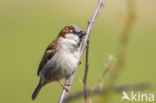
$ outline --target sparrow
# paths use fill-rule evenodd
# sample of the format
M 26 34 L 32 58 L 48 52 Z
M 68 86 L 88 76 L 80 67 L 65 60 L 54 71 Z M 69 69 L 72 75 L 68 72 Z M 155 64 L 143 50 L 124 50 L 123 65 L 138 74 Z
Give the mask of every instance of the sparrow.
M 61 79 L 66 78 L 66 79 L 71 75 L 74 73 L 76 67 L 78 66 L 79 62 L 80 53 L 82 41 L 84 36 L 86 35 L 86 32 L 82 31 L 80 27 L 76 25 L 72 24 L 71 25 L 65 26 L 60 32 L 56 39 L 51 43 L 49 45 L 45 51 L 45 52 L 39 65 L 38 71 L 37 74 L 40 78 L 39 83 L 32 95 L 32 100 L 34 100 L 38 94 L 42 87 L 49 83 L 56 81 L 67 91 L 69 90 L 65 87 L 69 85 L 68 84 L 64 84 L 60 82 Z

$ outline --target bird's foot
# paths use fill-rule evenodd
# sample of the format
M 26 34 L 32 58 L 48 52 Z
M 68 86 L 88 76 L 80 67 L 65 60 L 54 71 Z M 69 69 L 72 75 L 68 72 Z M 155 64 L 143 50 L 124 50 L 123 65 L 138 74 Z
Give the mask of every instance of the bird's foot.
M 71 85 L 69 84 L 65 84 L 61 83 L 58 79 L 58 82 L 63 88 L 64 89 L 68 92 L 69 92 L 68 88 L 66 87 Z
M 69 91 L 66 84 L 62 84 L 63 89 L 67 90 L 66 91 L 66 92 L 70 92 Z

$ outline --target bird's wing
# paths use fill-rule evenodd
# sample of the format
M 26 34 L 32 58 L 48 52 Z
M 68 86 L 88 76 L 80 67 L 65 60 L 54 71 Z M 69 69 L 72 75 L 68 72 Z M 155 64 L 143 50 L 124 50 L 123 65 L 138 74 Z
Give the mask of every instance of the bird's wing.
M 47 61 L 53 57 L 56 51 L 56 43 L 57 45 L 56 41 L 58 40 L 56 40 L 51 43 L 50 44 L 47 48 L 45 52 L 39 65 L 38 71 L 37 74 L 38 76 L 40 72 L 43 68 L 43 67 L 47 62 Z

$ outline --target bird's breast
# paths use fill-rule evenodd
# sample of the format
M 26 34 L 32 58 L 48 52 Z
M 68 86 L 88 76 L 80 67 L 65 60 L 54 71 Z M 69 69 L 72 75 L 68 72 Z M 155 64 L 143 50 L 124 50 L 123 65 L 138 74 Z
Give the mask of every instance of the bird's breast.
M 79 51 L 76 51 L 72 53 L 67 51 L 68 52 L 61 50 L 57 52 L 47 63 L 47 68 L 50 69 L 51 75 L 56 75 L 57 79 L 62 79 L 60 78 L 66 77 L 72 74 L 74 70 L 77 66 L 79 61 L 79 53 L 80 55 Z

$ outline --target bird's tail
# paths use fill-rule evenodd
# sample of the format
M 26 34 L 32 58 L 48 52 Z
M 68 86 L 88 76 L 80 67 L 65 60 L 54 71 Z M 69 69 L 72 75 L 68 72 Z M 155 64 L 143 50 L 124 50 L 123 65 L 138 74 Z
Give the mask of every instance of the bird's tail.
M 41 83 L 39 83 L 32 95 L 32 100 L 34 100 L 37 96 L 42 87 Z

